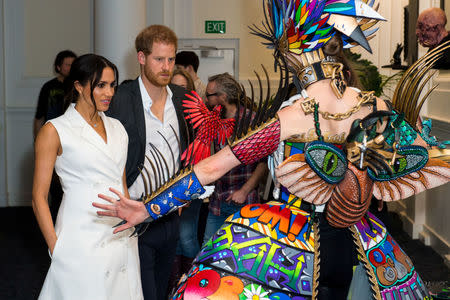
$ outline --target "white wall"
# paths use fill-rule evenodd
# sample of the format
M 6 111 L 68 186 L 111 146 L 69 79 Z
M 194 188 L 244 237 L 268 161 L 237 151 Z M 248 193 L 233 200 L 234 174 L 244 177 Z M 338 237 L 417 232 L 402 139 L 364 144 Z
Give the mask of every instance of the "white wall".
M 0 116 L 0 206 L 8 206 L 29 205 L 31 200 L 31 190 L 33 167 L 33 157 L 32 124 L 39 91 L 43 83 L 53 77 L 52 66 L 55 55 L 60 51 L 69 48 L 80 54 L 91 51 L 91 0 L 80 0 L 75 2 L 68 0 L 44 0 L 46 1 L 20 0 L 9 1 L 1 0 L 1 17 L 3 21 L 0 25 L 4 27 L 0 34 L 2 46 L 0 49 L 3 69 L 1 75 L 1 100 L 0 112 L 6 112 Z
M 62 50 L 69 49 L 78 54 L 82 54 L 91 50 L 90 40 L 91 32 L 90 16 L 91 6 L 91 0 L 79 0 L 75 1 L 65 0 L 60 1 L 56 0 L 27 0 L 18 2 L 24 2 L 22 24 L 24 31 L 24 35 L 18 35 L 23 38 L 24 52 L 24 67 L 23 74 L 27 77 L 43 77 L 45 78 L 53 76 L 52 65 L 56 54 Z

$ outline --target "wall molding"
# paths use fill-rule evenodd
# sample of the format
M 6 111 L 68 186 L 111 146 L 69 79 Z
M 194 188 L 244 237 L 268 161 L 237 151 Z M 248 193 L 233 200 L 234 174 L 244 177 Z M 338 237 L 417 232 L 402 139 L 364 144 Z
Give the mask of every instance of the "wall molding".
M 420 235 L 420 239 L 427 245 L 430 246 L 437 252 L 438 252 L 445 260 L 448 255 L 450 255 L 450 241 L 445 240 L 445 238 L 440 235 L 436 232 L 430 227 L 425 224 L 423 226 L 423 231 Z
M 5 77 L 5 98 L 6 106 L 35 106 L 36 97 L 42 84 L 50 78 L 28 77 L 24 75 L 25 65 L 25 54 L 24 50 L 25 44 L 24 38 L 25 32 L 25 23 L 24 18 L 25 4 L 25 0 L 16 0 L 14 1 L 4 1 L 4 12 L 4 25 L 5 41 L 9 41 L 4 46 L 5 68 L 5 72 L 8 76 Z

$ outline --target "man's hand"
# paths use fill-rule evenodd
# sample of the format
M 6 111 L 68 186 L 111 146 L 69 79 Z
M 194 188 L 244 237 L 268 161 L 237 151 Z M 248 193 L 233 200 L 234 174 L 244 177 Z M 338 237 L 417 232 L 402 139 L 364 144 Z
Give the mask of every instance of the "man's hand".
M 248 191 L 247 191 L 243 188 L 240 189 L 232 193 L 226 200 L 227 201 L 231 201 L 236 204 L 244 204 L 246 200 L 248 195 Z
M 149 217 L 149 214 L 146 209 L 143 203 L 139 201 L 130 200 L 117 190 L 110 188 L 109 190 L 114 193 L 119 197 L 119 201 L 113 198 L 99 193 L 98 197 L 105 200 L 111 204 L 105 204 L 94 202 L 91 204 L 95 207 L 103 210 L 97 211 L 97 214 L 101 216 L 106 216 L 117 217 L 126 221 L 126 223 L 119 226 L 112 233 L 117 233 L 130 228 L 141 223 Z

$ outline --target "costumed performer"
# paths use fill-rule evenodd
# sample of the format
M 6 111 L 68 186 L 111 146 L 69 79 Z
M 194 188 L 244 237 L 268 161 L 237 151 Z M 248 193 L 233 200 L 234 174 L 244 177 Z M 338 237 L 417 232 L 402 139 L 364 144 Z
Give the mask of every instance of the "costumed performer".
M 274 51 L 276 62 L 287 73 L 272 105 L 261 105 L 255 123 L 242 120 L 228 146 L 216 154 L 181 172 L 157 191 L 144 198 L 142 203 L 129 201 L 119 193 L 120 201 L 104 196 L 110 205 L 94 204 L 101 215 L 118 216 L 124 220 L 115 233 L 144 221 L 150 222 L 173 210 L 184 202 L 201 196 L 205 192 L 204 185 L 214 181 L 232 168 L 242 163 L 248 164 L 274 152 L 275 176 L 281 192 L 280 201 L 245 206 L 237 213 L 229 217 L 222 227 L 200 251 L 190 271 L 182 280 L 172 299 L 304 299 L 426 299 L 429 293 L 409 258 L 392 238 L 380 220 L 367 211 L 372 195 L 385 201 L 399 200 L 448 182 L 450 178 L 447 152 L 430 150 L 428 146 L 443 146 L 415 127 L 420 109 L 420 81 L 439 56 L 445 45 L 428 54 L 407 71 L 398 86 L 391 105 L 377 98 L 370 92 L 360 92 L 346 86 L 339 57 L 328 54 L 326 45 L 339 31 L 345 47 L 358 43 L 370 51 L 366 36 L 373 32 L 376 21 L 383 19 L 373 8 L 375 1 L 340 1 L 330 0 L 291 1 L 267 0 L 266 21 L 261 29 L 254 27 L 251 32 L 266 39 Z M 285 99 L 290 74 L 299 92 L 280 107 Z

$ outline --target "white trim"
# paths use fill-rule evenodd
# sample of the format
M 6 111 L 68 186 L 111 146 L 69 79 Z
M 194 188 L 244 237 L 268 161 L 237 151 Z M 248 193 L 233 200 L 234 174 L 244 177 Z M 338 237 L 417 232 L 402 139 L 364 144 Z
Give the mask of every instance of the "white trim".
M 419 235 L 415 236 L 413 234 L 418 231 L 414 222 L 407 214 L 405 211 L 400 211 L 402 212 L 399 212 L 400 219 L 402 220 L 403 228 L 404 231 L 410 236 L 414 239 L 418 239 L 419 237 Z
M 30 120 L 34 118 L 34 114 L 36 109 L 34 106 L 6 106 L 5 112 L 7 113 L 5 114 L 12 113 L 19 113 L 28 114 L 32 114 L 31 118 Z
M 436 232 L 430 227 L 425 224 L 424 224 L 423 228 L 423 232 L 421 235 L 421 239 L 426 236 L 426 241 L 429 243 L 424 243 L 429 246 L 430 246 L 437 252 L 446 260 L 448 255 L 450 254 L 450 241 L 444 240 L 446 239 Z
M 9 199 L 7 207 L 27 206 L 31 206 L 32 202 L 31 201 L 32 197 L 32 193 L 30 192 L 24 193 L 26 192 L 22 193 L 17 193 L 19 194 L 12 193 L 9 195 Z

